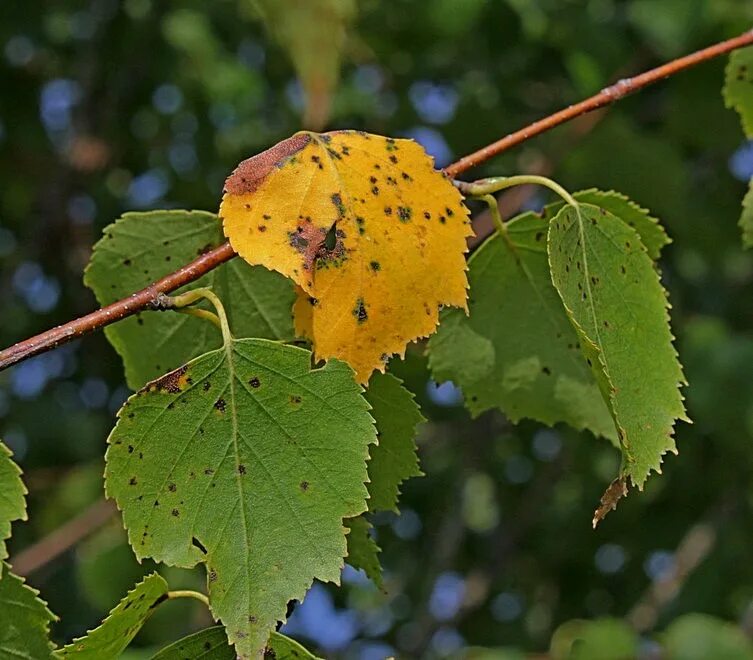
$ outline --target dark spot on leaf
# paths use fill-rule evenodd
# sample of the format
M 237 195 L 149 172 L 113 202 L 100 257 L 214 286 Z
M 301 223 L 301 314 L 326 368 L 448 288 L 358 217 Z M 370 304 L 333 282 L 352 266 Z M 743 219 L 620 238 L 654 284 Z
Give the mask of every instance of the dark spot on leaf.
M 140 390 L 139 393 L 155 391 L 164 391 L 172 394 L 176 394 L 182 391 L 181 384 L 181 377 L 189 370 L 186 364 L 149 383 Z
M 551 375 L 551 369 L 548 367 L 544 366 L 543 368 L 542 366 L 542 372 L 546 375 Z
M 135 476 L 132 476 L 129 481 L 129 485 L 133 486 L 137 485 L 137 480 Z
M 359 324 L 364 323 L 368 318 L 367 311 L 364 302 L 362 298 L 358 298 L 352 313 L 356 318 Z
M 304 480 L 300 482 L 300 487 L 303 492 L 307 491 L 309 487 L 309 482 Z
M 401 222 L 407 222 L 411 220 L 412 214 L 412 209 L 408 207 L 399 206 L 397 210 L 398 216 Z
M 370 268 L 375 272 L 380 270 L 381 266 L 379 262 L 377 261 L 371 261 L 370 264 Z
M 192 540 L 192 545 L 200 550 L 203 554 L 207 554 L 207 550 L 205 546 L 195 537 L 193 537 Z
M 291 395 L 289 399 L 291 404 L 295 405 L 299 405 L 302 401 L 302 397 L 299 395 Z
M 238 473 L 241 475 L 245 475 L 246 473 L 246 466 L 242 464 L 239 464 L 238 467 Z
M 202 386 L 203 391 L 206 392 L 210 389 L 211 385 L 210 381 L 205 381 Z
M 386 206 L 384 209 L 385 214 L 388 216 L 392 215 L 392 209 L 390 206 Z
M 215 409 L 222 413 L 224 413 L 226 409 L 226 403 L 224 399 L 220 398 L 215 402 L 214 407 Z
M 331 200 L 337 209 L 338 213 L 341 218 L 345 216 L 346 209 L 343 203 L 341 195 L 339 193 L 335 193 L 331 195 Z
M 176 484 L 174 483 L 169 483 L 168 486 L 168 490 L 171 492 L 176 492 L 177 488 Z
M 252 388 L 256 388 L 260 387 L 260 381 L 258 377 L 254 377 L 249 380 L 249 384 Z
M 172 508 L 171 515 L 174 517 L 179 517 L 180 515 L 180 513 L 177 508 L 176 510 L 175 507 L 173 510 Z
M 215 582 L 217 579 L 217 573 L 215 569 L 210 569 L 208 573 L 208 576 L 209 582 Z

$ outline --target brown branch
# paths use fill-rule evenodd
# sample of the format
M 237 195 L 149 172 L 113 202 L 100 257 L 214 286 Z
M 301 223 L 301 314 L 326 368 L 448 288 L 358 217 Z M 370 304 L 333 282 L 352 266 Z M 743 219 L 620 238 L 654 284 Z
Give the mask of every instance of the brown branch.
M 117 510 L 112 501 L 101 499 L 91 505 L 77 516 L 38 541 L 17 554 L 11 562 L 14 570 L 18 575 L 27 576 L 34 572 L 70 549 L 104 525 L 116 514 Z
M 19 362 L 57 347 L 72 340 L 154 306 L 158 296 L 172 291 L 195 280 L 236 255 L 229 243 L 225 243 L 142 290 L 97 311 L 18 343 L 0 352 L 0 371 Z M 449 176 L 453 177 L 531 138 L 584 114 L 611 104 L 629 94 L 698 64 L 741 47 L 753 44 L 753 29 L 741 35 L 675 60 L 632 78 L 623 79 L 606 88 L 596 95 L 536 122 L 493 143 L 451 164 L 444 170 Z
M 555 113 L 478 150 L 445 168 L 446 173 L 452 177 L 473 167 L 515 146 L 574 118 L 611 104 L 636 91 L 701 63 L 744 46 L 753 44 L 753 30 L 749 30 L 741 35 L 687 55 L 631 78 L 622 79 L 589 98 Z
M 0 352 L 0 371 L 14 364 L 39 354 L 58 347 L 77 338 L 144 310 L 153 309 L 158 303 L 159 296 L 170 292 L 199 278 L 208 272 L 237 255 L 227 242 L 200 256 L 195 260 L 130 296 L 89 314 L 30 338 Z

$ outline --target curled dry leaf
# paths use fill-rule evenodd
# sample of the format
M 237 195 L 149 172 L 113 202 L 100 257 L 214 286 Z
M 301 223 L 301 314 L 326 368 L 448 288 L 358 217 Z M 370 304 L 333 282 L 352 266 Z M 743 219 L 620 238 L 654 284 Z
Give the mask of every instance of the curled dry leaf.
M 608 513 L 616 508 L 619 500 L 628 494 L 627 477 L 621 476 L 611 482 L 609 486 L 605 491 L 601 498 L 599 507 L 595 510 L 592 523 L 594 530 L 605 517 Z
M 300 132 L 262 153 L 242 162 L 227 180 L 221 208 L 225 232 L 235 250 L 250 264 L 261 264 L 294 280 L 299 288 L 299 298 L 294 308 L 297 331 L 312 340 L 316 358 L 340 358 L 352 365 L 360 382 L 366 382 L 375 369 L 382 371 L 391 354 L 404 354 L 407 343 L 435 332 L 440 306 L 466 307 L 467 289 L 465 256 L 467 236 L 473 235 L 468 213 L 457 190 L 417 143 L 352 131 L 340 131 L 323 134 Z

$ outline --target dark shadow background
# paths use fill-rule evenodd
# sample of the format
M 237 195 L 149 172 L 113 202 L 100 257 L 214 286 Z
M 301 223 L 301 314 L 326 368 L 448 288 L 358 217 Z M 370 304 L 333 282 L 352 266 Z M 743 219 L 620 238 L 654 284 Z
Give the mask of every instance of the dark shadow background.
M 674 240 L 660 264 L 671 296 L 677 345 L 691 385 L 685 391 L 693 424 L 678 427 L 679 456 L 670 455 L 643 493 L 634 493 L 593 533 L 591 512 L 617 468 L 618 456 L 606 442 L 563 428 L 547 429 L 529 422 L 513 428 L 498 412 L 471 421 L 454 389 L 430 384 L 421 345 L 394 369 L 418 395 L 429 422 L 421 429 L 420 448 L 425 477 L 405 485 L 401 515 L 376 518 L 388 593 L 380 593 L 355 571 L 346 570 L 343 589 L 317 584 L 292 618 L 290 632 L 329 658 L 450 657 L 469 646 L 508 647 L 543 653 L 558 625 L 573 618 L 624 617 L 644 634 L 644 652 L 655 651 L 654 635 L 683 613 L 704 612 L 734 622 L 753 635 L 753 491 L 753 259 L 741 249 L 737 220 L 746 182 L 753 173 L 753 143 L 746 145 L 736 117 L 721 100 L 724 61 L 718 59 L 623 101 L 607 112 L 566 125 L 486 164 L 476 175 L 545 170 L 571 190 L 595 186 L 622 191 L 659 216 Z M 299 130 L 304 98 L 289 58 L 256 21 L 239 18 L 241 2 L 75 0 L 11 2 L 0 3 L 0 343 L 4 346 L 94 309 L 95 300 L 80 278 L 100 230 L 126 210 L 172 207 L 217 210 L 224 178 L 236 163 Z M 329 125 L 417 138 L 441 165 L 623 77 L 751 28 L 753 7 L 734 0 L 537 0 L 362 1 L 349 34 Z M 23 467 L 30 492 L 30 522 L 14 525 L 11 558 L 102 498 L 103 450 L 117 409 L 127 394 L 119 359 L 100 333 L 0 373 L 0 433 Z M 29 575 L 62 620 L 53 629 L 57 641 L 69 640 L 95 624 L 150 566 L 135 563 L 116 518 L 81 543 Z M 159 608 L 127 657 L 143 657 L 165 643 L 209 623 L 198 604 L 179 602 Z M 172 584 L 201 587 L 202 573 L 167 569 Z M 669 590 L 659 608 L 645 601 L 652 588 Z M 525 203 L 534 208 L 549 200 L 539 192 Z M 689 556 L 699 560 L 684 576 Z

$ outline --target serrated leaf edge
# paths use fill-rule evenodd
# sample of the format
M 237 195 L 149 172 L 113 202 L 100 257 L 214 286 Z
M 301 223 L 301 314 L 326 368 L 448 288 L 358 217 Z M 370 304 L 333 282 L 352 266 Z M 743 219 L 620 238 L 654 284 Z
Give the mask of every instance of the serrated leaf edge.
M 23 500 L 23 511 L 21 515 L 7 520 L 11 526 L 13 522 L 20 521 L 28 521 L 28 512 L 26 506 L 26 495 L 28 495 L 28 490 L 22 478 L 23 472 L 16 462 L 12 460 L 13 454 L 12 450 L 0 439 L 0 459 L 6 458 L 18 480 L 21 486 Z M 4 537 L 0 537 L 0 561 L 7 559 L 8 555 L 6 542 L 12 537 L 12 529 L 9 528 L 8 534 Z M 2 574 L 0 572 L 0 579 Z
M 605 378 L 610 387 L 609 404 L 609 409 L 613 416 L 620 440 L 620 444 L 629 452 L 629 439 L 617 420 L 617 415 L 614 405 L 614 395 L 616 390 L 606 369 L 601 350 L 588 336 L 580 325 L 575 319 L 572 310 L 567 306 L 552 277 L 553 284 L 558 293 L 569 318 L 579 336 L 587 340 L 597 356 Z M 687 416 L 684 404 L 685 398 L 681 388 L 688 385 L 675 345 L 676 338 L 671 329 L 671 318 L 669 312 L 671 308 L 666 290 L 661 282 L 660 275 L 658 268 L 653 268 L 653 273 L 664 300 L 664 321 L 669 329 L 671 350 L 680 373 L 680 378 L 677 383 L 680 402 L 683 411 L 681 416 L 676 417 L 675 421 L 693 422 Z M 674 422 L 668 436 L 672 441 L 672 447 L 662 450 L 659 454 L 657 463 L 649 468 L 649 473 L 637 484 L 626 470 L 625 462 L 619 471 L 622 478 L 629 478 L 632 484 L 642 491 L 648 477 L 653 470 L 658 474 L 662 474 L 661 467 L 664 455 L 669 452 L 677 455 L 677 449 L 674 441 L 675 431 Z M 650 257 L 636 230 L 625 222 L 622 223 L 634 236 L 645 253 Z M 551 236 L 551 223 L 564 211 L 570 206 L 564 205 L 550 223 L 549 234 Z M 586 277 L 589 300 L 592 300 L 590 285 Z M 577 217 L 580 224 L 584 223 L 578 207 Z M 551 252 L 548 248 L 550 273 L 552 270 Z M 606 212 L 618 219 L 620 218 L 607 210 Z M 549 237 L 547 243 L 549 249 Z
M 168 585 L 164 578 L 156 572 L 154 572 L 146 576 L 131 589 L 120 600 L 110 611 L 106 617 L 95 628 L 88 630 L 85 635 L 73 639 L 69 643 L 53 652 L 53 658 L 65 658 L 67 653 L 76 652 L 75 646 L 85 641 L 94 633 L 100 629 L 115 616 L 115 612 L 125 600 L 149 580 L 156 578 L 163 583 L 164 590 L 164 594 L 157 599 L 152 605 L 147 615 L 142 622 L 142 627 L 148 619 L 155 605 L 159 603 L 166 596 L 168 589 Z

